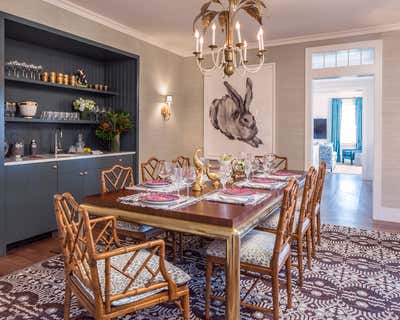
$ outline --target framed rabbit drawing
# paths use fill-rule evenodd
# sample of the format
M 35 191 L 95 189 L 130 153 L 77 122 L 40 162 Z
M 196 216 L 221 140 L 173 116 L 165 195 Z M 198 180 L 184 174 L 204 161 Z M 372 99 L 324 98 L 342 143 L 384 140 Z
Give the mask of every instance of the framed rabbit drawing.
M 238 73 L 229 78 L 223 77 L 222 73 L 214 73 L 204 76 L 204 146 L 205 156 L 211 158 L 219 157 L 223 153 L 237 155 L 241 152 L 261 154 L 274 152 L 275 138 L 275 64 L 264 64 L 260 71 L 254 74 L 246 74 L 242 76 Z

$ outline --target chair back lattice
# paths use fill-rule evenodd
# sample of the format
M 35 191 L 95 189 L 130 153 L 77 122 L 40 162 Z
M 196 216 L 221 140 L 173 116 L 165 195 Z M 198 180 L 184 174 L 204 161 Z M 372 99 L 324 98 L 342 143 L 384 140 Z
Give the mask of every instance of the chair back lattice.
M 158 178 L 158 176 L 160 168 L 161 161 L 158 159 L 154 157 L 153 157 L 141 164 L 142 181 L 154 180 Z
M 289 181 L 287 186 L 284 191 L 282 202 L 275 243 L 274 252 L 272 263 L 278 263 L 280 254 L 287 244 L 291 245 L 290 244 L 292 237 L 292 231 L 296 206 L 297 197 L 299 185 L 297 180 L 293 176 Z
M 303 191 L 299 217 L 298 218 L 299 220 L 297 230 L 294 232 L 301 232 L 303 225 L 303 221 L 307 218 L 312 219 L 313 199 L 314 199 L 317 182 L 317 172 L 315 168 L 311 166 L 308 171 L 306 177 L 305 183 Z
M 316 189 L 315 193 L 314 206 L 319 205 L 320 205 L 322 197 L 323 189 L 325 180 L 326 172 L 326 168 L 327 166 L 325 161 L 322 161 L 320 165 L 319 166 L 318 172 Z
M 67 278 L 73 276 L 78 278 L 80 282 L 92 290 L 95 301 L 104 302 L 106 312 L 110 312 L 112 302 L 121 299 L 167 287 L 171 300 L 176 299 L 177 286 L 168 274 L 165 263 L 165 245 L 163 240 L 156 240 L 127 247 L 121 247 L 116 233 L 116 218 L 112 216 L 90 219 L 87 211 L 79 206 L 69 193 L 61 195 L 55 195 L 55 208 L 58 226 L 65 260 L 65 269 Z M 113 279 L 119 278 L 118 285 L 113 284 Z M 122 255 L 126 255 L 122 262 L 117 257 Z M 153 263 L 155 258 L 158 263 Z M 139 284 L 135 283 L 140 279 Z
M 273 160 L 271 169 L 280 170 L 288 170 L 288 161 L 287 157 L 281 156 L 274 154 L 274 160 Z M 264 156 L 255 156 L 256 162 L 257 160 L 260 165 L 262 164 L 264 160 Z
M 190 159 L 189 157 L 185 157 L 180 155 L 175 160 L 171 161 L 176 164 L 181 168 L 188 167 L 190 167 Z
M 124 167 L 119 165 L 114 165 L 111 169 L 105 170 L 104 169 L 101 173 L 102 193 L 108 192 L 117 191 L 134 185 L 133 172 L 132 168 L 128 167 Z

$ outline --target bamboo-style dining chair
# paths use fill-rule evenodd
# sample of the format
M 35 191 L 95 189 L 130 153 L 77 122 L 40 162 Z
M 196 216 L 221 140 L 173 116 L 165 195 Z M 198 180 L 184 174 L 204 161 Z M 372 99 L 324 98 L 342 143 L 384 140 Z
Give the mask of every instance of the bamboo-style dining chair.
M 64 256 L 64 262 L 66 279 L 65 286 L 64 320 L 69 320 L 72 292 L 76 297 L 80 304 L 86 308 L 96 320 L 111 319 L 168 301 L 174 301 L 183 313 L 184 319 L 188 320 L 190 311 L 188 282 L 191 278 L 182 270 L 165 261 L 165 246 L 163 240 L 159 240 L 123 247 L 121 245 L 116 232 L 116 218 L 112 216 L 90 219 L 87 211 L 79 206 L 70 193 L 54 195 L 55 210 L 62 249 Z
M 101 177 L 102 191 L 104 193 L 116 191 L 130 187 L 134 185 L 133 170 L 129 167 L 124 167 L 118 164 L 107 170 L 103 170 L 101 173 Z M 141 241 L 147 241 L 165 232 L 164 230 L 157 228 L 145 225 L 138 224 L 131 222 L 121 220 L 117 219 L 117 227 L 118 233 L 132 238 Z
M 250 232 L 242 239 L 240 248 L 241 258 L 240 269 L 245 272 L 249 276 L 257 279 L 244 296 L 241 305 L 258 311 L 267 312 L 273 312 L 273 316 L 274 320 L 279 319 L 279 272 L 286 266 L 287 305 L 288 309 L 292 307 L 291 271 L 291 261 L 290 257 L 291 251 L 290 245 L 292 240 L 292 233 L 297 197 L 298 187 L 298 183 L 296 179 L 292 178 L 285 189 L 281 206 L 280 217 L 276 234 L 272 233 L 254 230 Z M 220 240 L 214 240 L 207 249 L 206 268 L 206 303 L 205 318 L 210 319 L 210 299 L 224 300 L 224 297 L 212 295 L 211 290 L 211 281 L 214 264 L 224 265 L 226 256 L 226 247 L 224 242 Z M 266 275 L 272 277 L 272 289 L 273 307 L 272 309 L 259 306 L 244 302 L 249 294 L 256 285 L 258 280 L 266 280 L 260 275 Z
M 281 156 L 274 154 L 275 159 L 274 160 L 272 164 L 272 169 L 279 170 L 288 170 L 288 158 L 284 156 Z M 260 162 L 262 162 L 264 157 L 265 156 L 255 156 L 255 159 Z
M 182 168 L 186 167 L 190 167 L 190 159 L 189 157 L 185 157 L 181 155 L 172 161 L 172 162 L 176 164 L 180 167 Z
M 152 157 L 145 162 L 141 163 L 141 167 L 142 181 L 154 180 L 158 178 L 159 170 L 160 170 L 161 160 L 160 160 L 155 157 Z
M 326 173 L 326 162 L 323 160 L 319 166 L 315 194 L 313 202 L 312 215 L 312 226 L 313 242 L 314 246 L 313 247 L 313 256 L 316 257 L 315 238 L 318 245 L 321 245 L 321 214 L 320 209 L 322 196 L 324 185 Z
M 306 240 L 307 256 L 307 265 L 310 270 L 312 266 L 312 249 L 313 245 L 311 224 L 312 226 L 312 217 L 313 199 L 315 195 L 317 177 L 317 173 L 314 167 L 311 165 L 307 173 L 302 195 L 301 206 L 296 208 L 292 234 L 293 240 L 297 242 L 297 264 L 293 264 L 293 266 L 298 268 L 299 272 L 299 285 L 302 286 L 304 277 L 303 256 L 303 249 L 304 239 Z M 280 219 L 279 214 L 273 214 L 257 226 L 257 230 L 268 232 L 276 233 L 277 231 L 279 219 Z

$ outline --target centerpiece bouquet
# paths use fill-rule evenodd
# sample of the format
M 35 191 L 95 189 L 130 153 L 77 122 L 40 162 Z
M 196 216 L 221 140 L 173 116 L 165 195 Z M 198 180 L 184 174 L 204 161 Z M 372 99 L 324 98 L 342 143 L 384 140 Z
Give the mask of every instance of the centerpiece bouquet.
M 89 114 L 94 111 L 96 106 L 96 102 L 94 100 L 88 99 L 78 98 L 73 101 L 73 104 L 74 110 L 79 111 L 81 115 L 81 119 L 84 120 L 88 120 L 89 118 Z
M 115 112 L 110 112 L 106 113 L 103 121 L 101 122 L 96 131 L 96 136 L 104 140 L 111 141 L 111 152 L 120 152 L 120 135 L 128 131 L 133 126 L 132 121 L 128 112 L 120 111 Z

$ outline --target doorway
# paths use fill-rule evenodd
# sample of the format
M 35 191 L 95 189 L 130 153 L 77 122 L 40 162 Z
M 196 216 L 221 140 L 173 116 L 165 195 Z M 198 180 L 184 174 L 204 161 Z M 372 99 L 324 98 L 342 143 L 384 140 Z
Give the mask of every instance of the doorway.
M 339 82 L 353 84 L 360 80 L 366 82 L 362 87 L 349 87 L 347 92 L 331 92 L 331 99 L 328 105 L 331 110 L 329 115 L 325 116 L 326 125 L 322 123 L 322 127 L 326 126 L 326 144 L 332 143 L 332 153 L 336 151 L 336 163 L 347 166 L 354 156 L 353 165 L 361 163 L 361 175 L 334 172 L 331 177 L 354 177 L 350 181 L 357 181 L 370 188 L 371 195 L 364 198 L 358 205 L 372 208 L 372 216 L 370 210 L 365 210 L 365 214 L 374 219 L 379 219 L 383 208 L 381 204 L 381 185 L 382 143 L 381 139 L 382 129 L 382 40 L 377 40 L 352 43 L 343 43 L 329 46 L 306 48 L 306 71 L 305 138 L 305 160 L 306 168 L 312 164 L 318 164 L 319 160 L 315 160 L 316 151 L 314 145 L 314 92 L 318 86 L 337 86 Z M 348 128 L 356 120 L 352 119 L 351 108 L 357 108 L 356 98 L 362 98 L 362 107 L 363 111 L 361 123 L 363 127 L 354 139 L 354 132 L 349 129 L 341 136 L 340 130 L 332 130 L 332 125 L 342 125 L 342 118 L 332 113 L 332 102 L 335 98 L 341 102 L 335 101 L 340 107 L 335 107 L 336 112 L 342 111 L 346 107 L 345 120 L 350 120 L 344 126 Z M 357 146 L 357 137 L 361 140 L 361 146 Z M 350 198 L 351 190 L 349 194 L 342 194 L 346 198 Z M 336 119 L 336 123 L 332 123 L 332 116 Z M 328 137 L 329 134 L 335 134 L 333 142 L 332 136 Z M 316 127 L 321 124 L 315 121 Z M 345 157 L 342 156 L 345 149 Z
M 330 171 L 334 174 L 347 174 L 360 175 L 363 180 L 373 180 L 373 116 L 374 76 L 354 76 L 352 77 L 344 77 L 321 79 L 313 79 L 312 88 L 312 122 L 313 126 L 312 139 L 312 164 L 317 167 L 322 160 L 326 161 Z

